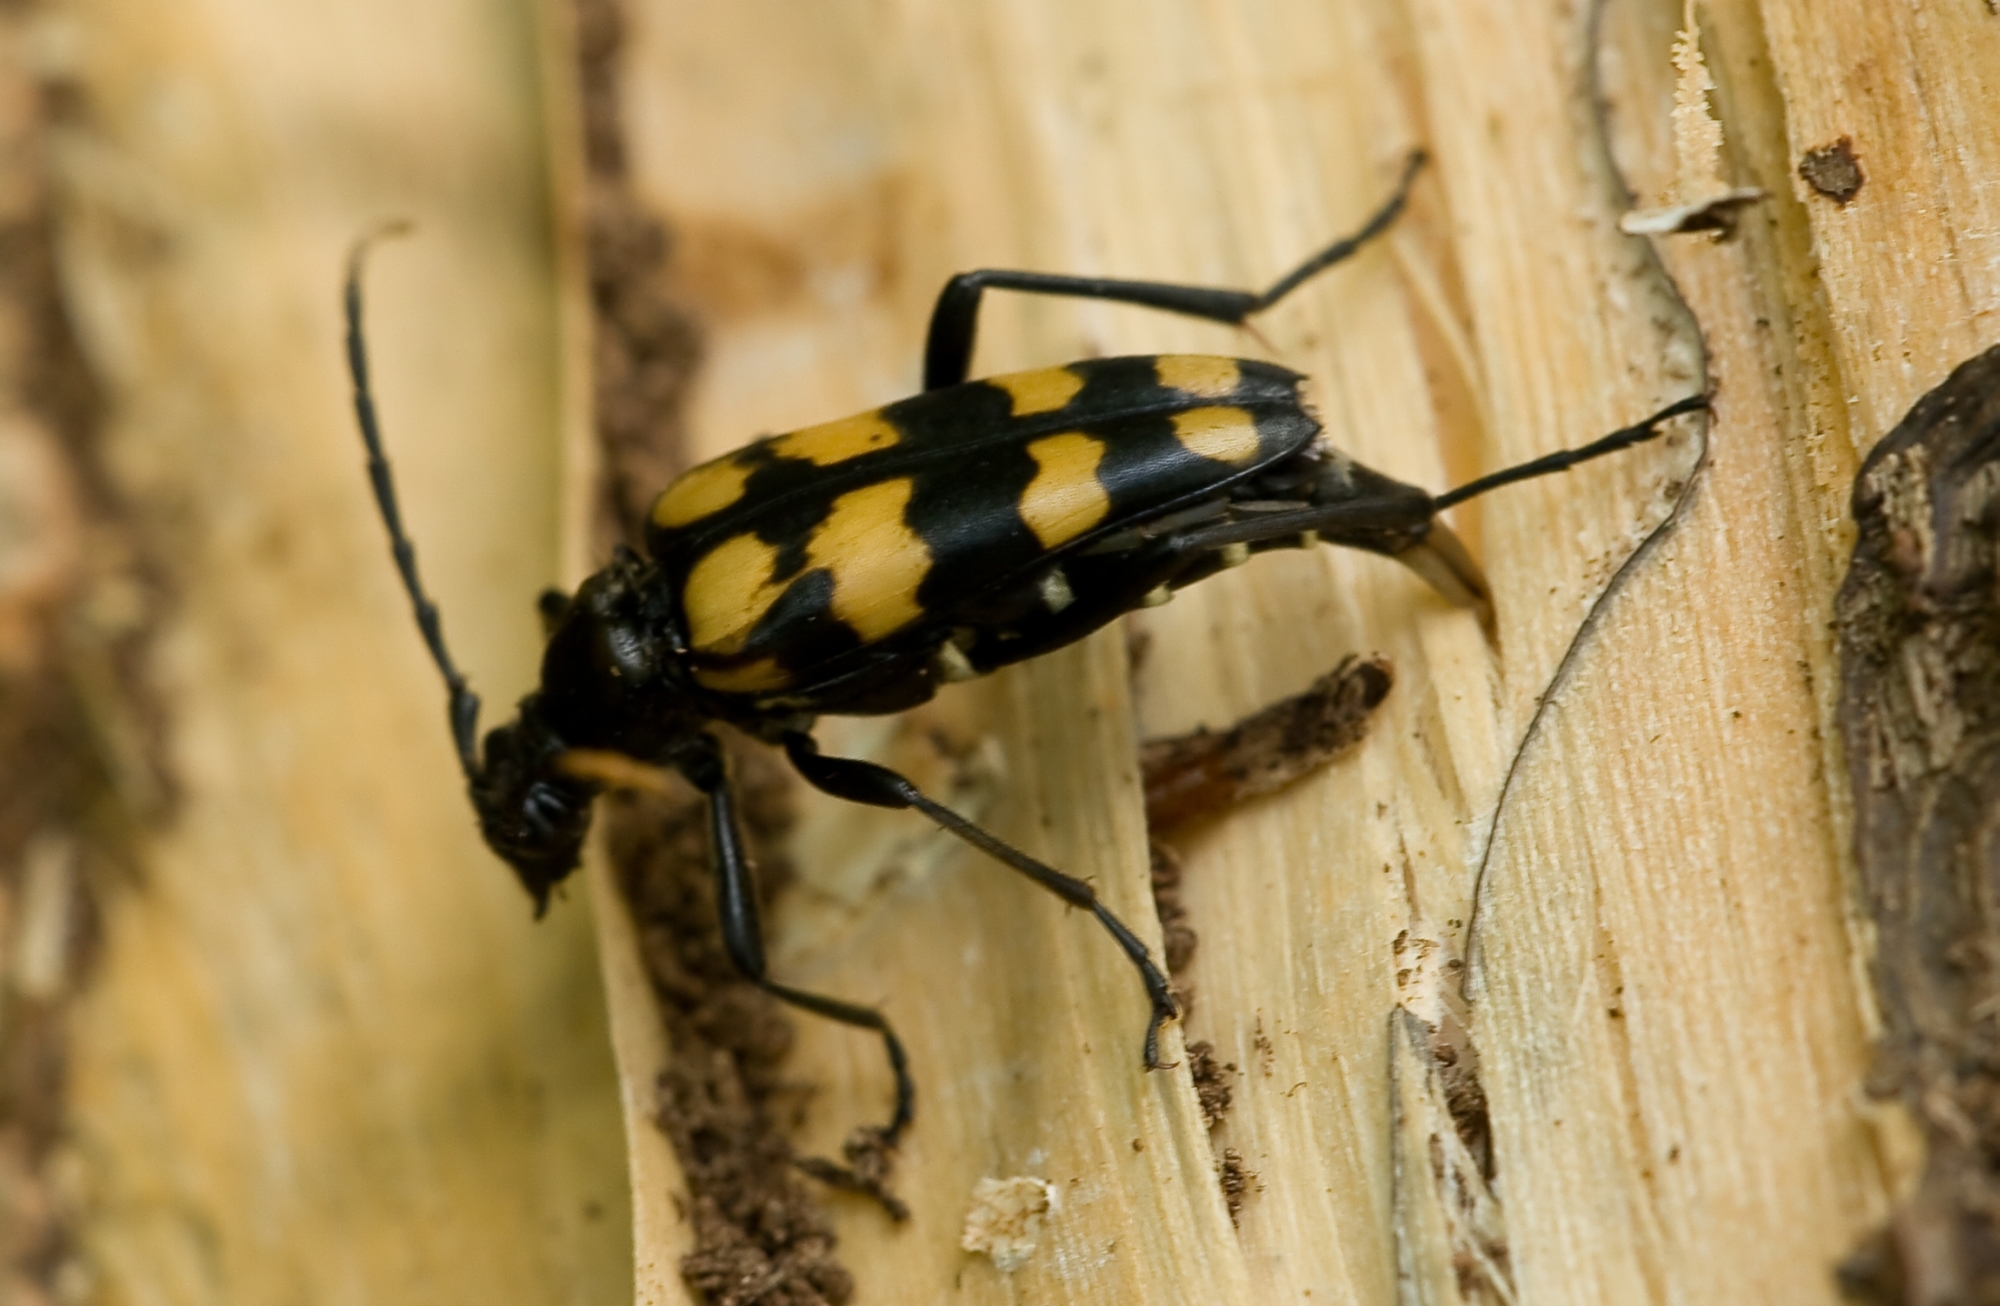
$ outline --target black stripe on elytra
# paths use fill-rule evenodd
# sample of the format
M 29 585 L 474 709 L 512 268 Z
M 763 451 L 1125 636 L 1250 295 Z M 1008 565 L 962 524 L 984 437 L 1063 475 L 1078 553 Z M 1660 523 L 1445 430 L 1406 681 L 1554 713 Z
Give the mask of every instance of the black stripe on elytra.
M 926 614 L 949 614 L 959 600 L 986 587 L 992 579 L 1033 564 L 1046 553 L 1018 514 L 1021 497 L 1039 469 L 1024 442 L 976 447 L 957 460 L 929 464 L 912 477 L 914 488 L 904 519 L 929 548 L 933 566 L 918 587 L 917 599 Z
M 745 659 L 774 655 L 791 672 L 805 671 L 862 647 L 861 636 L 844 622 L 833 619 L 830 611 L 834 593 L 833 572 L 822 566 L 799 576 L 752 628 L 740 656 Z

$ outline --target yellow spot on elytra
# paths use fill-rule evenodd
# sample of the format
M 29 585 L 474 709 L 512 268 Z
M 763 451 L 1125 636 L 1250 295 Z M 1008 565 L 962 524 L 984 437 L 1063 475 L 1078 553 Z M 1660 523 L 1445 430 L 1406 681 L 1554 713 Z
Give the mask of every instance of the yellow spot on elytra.
M 688 619 L 691 645 L 701 653 L 726 656 L 739 652 L 754 626 L 787 588 L 771 580 L 778 549 L 748 533 L 732 537 L 708 552 L 691 568 L 683 592 L 683 609 Z
M 1236 360 L 1224 357 L 1193 355 L 1161 355 L 1155 361 L 1156 376 L 1161 386 L 1205 398 L 1223 398 L 1235 393 L 1241 382 L 1240 368 Z
M 655 525 L 666 528 L 683 526 L 702 519 L 735 503 L 743 494 L 749 473 L 748 469 L 736 464 L 733 455 L 700 465 L 686 472 L 669 485 L 657 498 L 651 510 L 651 519 Z
M 990 378 L 988 383 L 1005 391 L 1012 401 L 1011 415 L 1016 418 L 1059 410 L 1067 405 L 1084 386 L 1084 378 L 1068 367 L 1054 367 Z
M 902 516 L 914 490 L 911 480 L 901 478 L 855 490 L 836 498 L 827 517 L 814 528 L 802 571 L 782 582 L 772 580 L 778 549 L 749 534 L 732 537 L 704 555 L 690 570 L 682 597 L 691 643 L 697 655 L 729 657 L 742 651 L 755 626 L 792 585 L 819 570 L 832 579 L 831 615 L 849 626 L 866 643 L 875 642 L 916 620 L 923 612 L 915 591 L 931 568 L 930 550 Z M 743 666 L 696 671 L 699 682 L 727 693 L 777 688 L 789 678 L 783 668 L 767 659 Z
M 811 567 L 825 567 L 833 578 L 832 614 L 858 633 L 865 643 L 874 643 L 922 616 L 916 590 L 931 568 L 931 552 L 902 516 L 914 490 L 911 480 L 901 478 L 851 491 L 835 500 L 831 512 L 815 531 L 808 549 Z
M 1104 442 L 1081 433 L 1069 432 L 1031 441 L 1026 450 L 1038 465 L 1038 472 L 1022 494 L 1017 511 L 1045 549 L 1054 549 L 1100 523 L 1110 510 L 1110 496 L 1095 475 L 1105 450 Z
M 897 428 L 881 415 L 879 409 L 866 413 L 811 427 L 773 438 L 769 447 L 780 457 L 809 461 L 820 466 L 828 466 L 895 445 L 901 437 Z
M 1191 452 L 1206 458 L 1227 463 L 1240 463 L 1253 458 L 1259 451 L 1259 441 L 1254 419 L 1245 409 L 1234 407 L 1203 407 L 1172 414 L 1175 438 Z
M 741 666 L 720 668 L 696 668 L 694 678 L 705 687 L 722 693 L 746 693 L 772 690 L 783 687 L 789 680 L 789 674 L 773 658 L 763 658 Z

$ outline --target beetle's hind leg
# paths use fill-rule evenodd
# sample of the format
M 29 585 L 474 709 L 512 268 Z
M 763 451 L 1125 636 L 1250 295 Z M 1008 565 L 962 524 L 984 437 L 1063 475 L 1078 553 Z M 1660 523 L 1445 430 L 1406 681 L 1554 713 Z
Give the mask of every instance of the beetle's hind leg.
M 1709 407 L 1708 397 L 1696 394 L 1669 404 L 1642 421 L 1580 447 L 1562 450 L 1498 471 L 1437 496 L 1379 473 L 1327 447 L 1312 448 L 1258 474 L 1209 515 L 1160 535 L 1174 553 L 1196 559 L 1170 581 L 1178 589 L 1263 549 L 1308 546 L 1321 542 L 1368 550 L 1394 559 L 1411 568 L 1449 602 L 1476 610 L 1484 623 L 1491 621 L 1491 598 L 1485 576 L 1456 535 L 1437 516 L 1443 510 L 1503 486 L 1552 474 L 1659 437 L 1671 420 Z M 1096 547 L 1125 547 L 1127 539 L 1113 535 Z
M 1166 977 L 1152 958 L 1144 943 L 1100 900 L 1091 885 L 1040 862 L 923 795 L 912 782 L 888 768 L 857 759 L 831 757 L 821 754 L 811 736 L 796 732 L 783 737 L 788 756 L 804 780 L 825 793 L 850 801 L 894 809 L 914 808 L 948 832 L 1022 874 L 1073 906 L 1088 910 L 1111 935 L 1139 971 L 1152 1007 L 1143 1045 L 1144 1063 L 1149 1070 L 1169 1068 L 1159 1058 L 1158 1037 L 1162 1023 L 1180 1014 Z
M 924 373 L 926 391 L 966 381 L 976 341 L 977 318 L 983 291 L 989 288 L 1132 304 L 1235 326 L 1272 306 L 1317 273 L 1349 257 L 1390 226 L 1406 204 L 1410 188 L 1427 156 L 1419 149 L 1408 156 L 1398 188 L 1358 230 L 1325 247 L 1260 292 L 1145 281 L 1123 280 L 1011 270 L 987 269 L 958 274 L 948 281 L 935 304 L 927 336 Z

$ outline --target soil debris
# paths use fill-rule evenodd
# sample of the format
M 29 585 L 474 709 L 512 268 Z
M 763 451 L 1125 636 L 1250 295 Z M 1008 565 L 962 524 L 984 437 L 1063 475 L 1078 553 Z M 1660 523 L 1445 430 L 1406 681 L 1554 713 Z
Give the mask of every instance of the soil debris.
M 1237 1071 L 1236 1064 L 1219 1062 L 1211 1041 L 1201 1040 L 1187 1044 L 1186 1051 L 1197 1096 L 1206 1129 L 1213 1131 L 1224 1122 L 1233 1101 L 1232 1085 Z
M 1258 1177 L 1257 1173 L 1248 1168 L 1240 1152 L 1234 1146 L 1222 1149 L 1219 1168 L 1220 1183 L 1232 1226 L 1240 1225 L 1240 1214 Z
M 683 413 L 702 351 L 699 326 L 666 287 L 672 244 L 668 226 L 645 207 L 629 183 L 619 95 L 620 53 L 626 29 L 622 0 L 575 0 L 581 114 L 589 172 L 586 217 L 589 275 L 594 310 L 593 379 L 596 428 L 603 451 L 603 475 L 599 494 L 600 548 L 621 542 L 637 548 L 652 499 L 688 464 Z
M 806 1090 L 779 1075 L 794 1029 L 781 1005 L 741 977 L 721 942 L 707 842 L 705 802 L 690 787 L 678 796 L 623 794 L 603 804 L 608 851 L 640 932 L 643 956 L 661 1003 L 675 1060 L 658 1085 L 656 1121 L 673 1144 L 689 1186 L 696 1246 L 681 1265 L 684 1279 L 716 1306 L 836 1306 L 852 1297 L 854 1280 L 834 1255 L 836 1236 L 801 1173 L 872 1197 L 900 1218 L 908 1212 L 887 1188 L 891 1154 L 879 1137 L 858 1129 L 845 1146 L 846 1164 L 796 1158 L 787 1137 L 803 1107 Z M 618 82 L 626 19 L 621 0 L 575 0 L 582 120 L 589 173 L 587 233 L 593 316 L 594 405 L 602 458 L 596 545 L 602 554 L 618 543 L 640 548 L 651 500 L 689 463 L 682 415 L 702 350 L 699 326 L 670 290 L 672 238 L 666 222 L 647 210 L 629 183 Z M 746 841 L 759 871 L 759 894 L 767 903 L 792 874 L 779 849 L 792 820 L 789 776 L 767 752 L 734 737 L 729 742 Z
M 1233 1103 L 1233 1084 L 1238 1068 L 1234 1063 L 1223 1063 L 1216 1057 L 1213 1044 L 1205 1039 L 1188 1044 L 1185 1049 L 1205 1127 L 1212 1133 L 1223 1124 Z M 1217 1172 L 1232 1224 L 1236 1225 L 1248 1191 L 1257 1176 L 1247 1166 L 1240 1152 L 1235 1147 L 1222 1147 L 1216 1153 Z
M 133 879 L 132 837 L 139 826 L 169 814 L 173 793 L 165 761 L 166 715 L 145 674 L 151 635 L 169 604 L 169 590 L 137 512 L 116 491 L 102 444 L 102 394 L 65 311 L 45 146 L 53 128 L 88 109 L 77 87 L 19 57 L 44 6 L 17 2 L 0 9 L 0 141 L 0 777 L 0 1082 L 0 1301 L 66 1301 L 88 1293 L 92 1275 L 76 1232 L 85 1214 L 65 1117 L 69 1062 L 68 1013 L 93 972 L 106 898 Z
M 779 1072 L 792 1043 L 792 1026 L 774 1000 L 740 977 L 721 940 L 708 857 L 706 803 L 690 787 L 682 798 L 625 794 L 604 801 L 608 849 L 640 934 L 642 954 L 660 1001 L 675 1057 L 659 1083 L 654 1118 L 675 1146 L 688 1184 L 697 1245 L 681 1267 L 687 1282 L 717 1306 L 836 1306 L 850 1298 L 854 1283 L 835 1257 L 832 1227 L 801 1179 L 787 1135 L 804 1095 Z M 792 820 L 787 779 L 774 759 L 749 745 L 731 749 L 746 838 L 758 857 L 764 896 L 789 875 L 774 849 Z

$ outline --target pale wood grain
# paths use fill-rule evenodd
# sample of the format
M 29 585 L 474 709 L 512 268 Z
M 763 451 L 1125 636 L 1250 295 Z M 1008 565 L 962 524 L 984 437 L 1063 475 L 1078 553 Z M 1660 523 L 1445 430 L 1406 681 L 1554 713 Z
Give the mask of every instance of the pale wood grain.
M 1616 507 L 1616 486 L 1658 487 L 1666 461 L 1594 471 L 1527 491 L 1542 529 L 1496 569 L 1508 666 L 1502 683 L 1472 619 L 1446 611 L 1392 565 L 1337 555 L 1276 559 L 1186 595 L 1156 620 L 1138 704 L 1149 732 L 1223 723 L 1292 689 L 1352 649 L 1389 651 L 1405 676 L 1362 755 L 1192 841 L 1188 899 L 1206 941 L 1192 978 L 1203 996 L 1193 1027 L 1249 1072 L 1219 1140 L 1240 1148 L 1263 1182 L 1235 1236 L 1175 1194 L 1214 1181 L 1203 1139 L 1155 1136 L 1121 1162 L 1104 1152 L 1103 1112 L 1158 1089 L 1065 1016 L 1091 994 L 1090 1019 L 1135 1040 L 1136 987 L 1121 961 L 1084 926 L 964 858 L 910 855 L 872 874 L 843 866 L 824 834 L 852 816 L 811 817 L 800 846 L 815 887 L 857 904 L 844 937 L 786 935 L 790 974 L 830 990 L 887 999 L 918 1053 L 924 1117 L 905 1154 L 903 1190 L 920 1214 L 908 1231 L 855 1203 L 842 1220 L 852 1262 L 871 1290 L 921 1297 L 946 1286 L 1076 1299 L 1146 1292 L 1163 1270 L 1130 1245 L 1139 1238 L 1221 1259 L 1177 1265 L 1179 1290 L 1253 1301 L 1308 1290 L 1378 1300 L 1395 1290 L 1387 1049 L 1397 935 L 1412 929 L 1456 949 L 1471 912 L 1464 824 L 1489 808 L 1528 703 L 1646 513 Z M 1406 148 L 1424 136 L 1422 112 L 1456 114 L 1465 133 L 1484 117 L 1419 100 L 1422 41 L 1390 5 L 1339 18 L 1308 5 L 1251 14 L 1217 7 L 1007 6 L 816 11 L 809 40 L 769 50 L 779 6 L 664 5 L 645 8 L 632 92 L 638 180 L 685 233 L 683 275 L 710 310 L 715 361 L 695 423 L 705 451 L 907 390 L 930 289 L 957 266 L 1015 265 L 1258 283 L 1364 215 Z M 1337 440 L 1379 467 L 1426 483 L 1590 436 L 1687 389 L 1649 364 L 1664 344 L 1643 303 L 1604 307 L 1604 281 L 1635 275 L 1621 237 L 1589 234 L 1559 140 L 1542 146 L 1549 187 L 1525 190 L 1493 172 L 1443 170 L 1397 238 L 1259 326 L 1285 362 L 1318 370 L 1320 405 Z M 1115 1198 L 1074 1216 L 1064 1253 L 1006 1283 L 953 1249 L 972 1178 L 1028 1162 Z M 1101 306 L 999 303 L 984 342 L 985 371 L 1086 352 L 1189 348 L 1260 352 L 1250 337 Z M 1075 673 L 1033 668 L 988 712 L 1006 763 L 995 823 L 1019 830 L 1014 794 L 1072 759 Z M 822 1085 L 810 1134 L 824 1143 L 879 1109 L 883 1077 L 866 1040 L 807 1025 L 798 1055 Z M 1469 303 L 1501 302 L 1548 277 L 1530 254 L 1573 268 L 1573 292 L 1530 299 L 1542 318 L 1489 343 L 1480 376 L 1452 372 L 1479 320 Z M 1055 855 L 1122 817 L 1110 766 L 1068 823 L 1044 816 L 1035 848 Z M 1517 265 L 1475 268 L 1490 284 L 1467 287 L 1453 241 L 1482 226 Z M 1024 1087 L 958 1118 L 965 1087 L 1006 1068 Z M 1492 411 L 1502 382 L 1517 394 L 1498 412 L 1514 444 L 1482 453 L 1473 414 Z M 972 892 L 986 908 L 956 917 L 937 908 L 940 895 Z M 775 180 L 757 166 L 790 143 L 799 153 Z M 1025 741 L 1062 728 L 1065 745 L 1023 755 Z M 755 253 L 767 278 L 728 274 Z M 1081 1257 L 1116 1237 L 1132 1254 Z M 1541 329 L 1554 331 L 1554 366 L 1538 352 Z M 1107 864 L 1064 862 L 1111 883 Z M 1056 1110 L 1042 1082 L 1068 1081 Z
M 1177 1250 L 1178 1293 L 1204 1300 L 1522 1295 L 1522 1300 L 1831 1300 L 1832 1269 L 1908 1175 L 1907 1130 L 1859 1100 L 1873 1018 L 1844 872 L 1844 801 L 1831 789 L 1829 597 L 1844 558 L 1843 498 L 1856 453 L 1977 337 L 1992 303 L 1977 115 L 1992 46 L 1976 7 L 1871 6 L 1843 17 L 1780 4 L 1702 5 L 1731 179 L 1774 192 L 1734 243 L 1663 241 L 1669 283 L 1646 246 L 1614 229 L 1622 203 L 1586 86 L 1601 59 L 1624 167 L 1646 203 L 1671 191 L 1669 45 L 1681 5 L 1613 3 L 1596 53 L 1585 6 L 1106 4 L 822 7 L 793 27 L 780 5 L 645 5 L 632 108 L 640 182 L 686 235 L 681 272 L 716 331 L 696 428 L 706 451 L 907 390 L 927 293 L 947 271 L 984 263 L 1253 284 L 1357 217 L 1405 146 L 1424 140 L 1439 160 L 1397 236 L 1259 325 L 1280 360 L 1313 370 L 1332 437 L 1385 470 L 1434 485 L 1587 438 L 1713 379 L 1722 386 L 1710 462 L 1676 529 L 1613 596 L 1532 736 L 1493 825 L 1502 780 L 1581 618 L 1689 476 L 1690 439 L 1499 496 L 1468 515 L 1499 594 L 1497 647 L 1388 566 L 1346 557 L 1274 559 L 1200 588 L 1139 623 L 1152 638 L 1127 725 L 1113 687 L 1085 715 L 1074 667 L 1003 676 L 954 727 L 997 734 L 1005 788 L 970 793 L 1001 827 L 1109 884 L 1130 884 L 1132 859 L 1073 860 L 1124 823 L 1121 766 L 1074 772 L 1086 740 L 1228 722 L 1355 649 L 1394 656 L 1400 683 L 1360 754 L 1189 839 L 1187 901 L 1202 939 L 1191 1028 L 1246 1070 L 1218 1141 L 1241 1149 L 1263 1183 L 1231 1237 L 1176 1192 L 1208 1180 L 1201 1140 L 1174 1133 L 1117 1162 L 1094 1133 L 1161 1088 L 1105 1061 L 1098 1025 L 1133 987 L 1113 953 L 999 876 L 870 818 L 815 810 L 800 845 L 817 906 L 793 912 L 781 958 L 818 986 L 886 1000 L 917 1048 L 924 1109 L 901 1179 L 919 1218 L 901 1231 L 857 1203 L 842 1216 L 850 1262 L 869 1292 L 1093 1301 L 1159 1289 L 1152 1238 Z M 1508 1263 L 1483 1285 L 1446 1272 L 1453 1237 L 1424 1147 L 1448 1124 L 1411 1061 L 1391 1133 L 1388 1016 L 1400 997 L 1427 1020 L 1449 1019 L 1438 992 L 1397 971 L 1414 937 L 1460 959 L 1489 836 L 1468 1015 L 1493 1107 Z M 950 1250 L 969 1178 L 1027 1158 L 1098 1196 L 1056 1256 L 1007 1282 Z M 985 371 L 1083 352 L 1199 348 L 1260 353 L 1258 341 L 1115 308 L 997 304 L 980 354 Z M 885 1085 L 864 1040 L 809 1025 L 798 1056 L 820 1084 L 813 1138 L 877 1110 Z M 1880 200 L 1836 210 L 1792 177 L 1800 149 L 1852 133 Z M 1026 799 L 1059 770 L 1089 790 L 1067 818 Z M 874 725 L 834 736 L 912 760 L 924 750 Z M 1013 1100 L 964 1097 L 997 1073 L 1018 1078 Z M 1088 1261 L 1080 1249 L 1115 1235 L 1126 1252 Z
M 58 6 L 43 36 L 84 106 L 56 143 L 70 302 L 114 403 L 110 457 L 174 591 L 149 670 L 169 714 L 170 764 L 183 793 L 174 821 L 144 842 L 144 879 L 114 900 L 100 973 L 74 1028 L 73 1128 L 91 1201 L 85 1248 L 104 1301 L 613 1301 L 625 1296 L 630 1252 L 618 1117 L 587 912 L 573 901 L 536 927 L 518 886 L 478 841 L 449 748 L 440 686 L 414 634 L 365 485 L 340 354 L 337 282 L 348 242 L 386 215 L 414 218 L 419 234 L 379 252 L 370 319 L 382 399 L 409 519 L 457 651 L 500 710 L 528 683 L 539 643 L 531 595 L 557 575 L 556 316 L 536 27 L 529 10 L 492 4 L 295 6 L 229 3 L 159 6 L 80 0 Z

